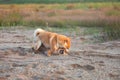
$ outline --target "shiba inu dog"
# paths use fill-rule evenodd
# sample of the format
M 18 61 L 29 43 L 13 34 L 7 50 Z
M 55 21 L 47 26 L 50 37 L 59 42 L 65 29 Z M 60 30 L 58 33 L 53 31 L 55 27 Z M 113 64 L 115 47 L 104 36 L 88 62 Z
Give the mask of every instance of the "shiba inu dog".
M 38 50 L 39 48 L 40 46 L 41 48 L 42 43 L 47 49 L 48 47 L 47 56 L 51 56 L 51 54 L 55 53 L 68 54 L 70 46 L 71 46 L 71 41 L 69 37 L 59 34 L 47 31 L 46 31 L 42 29 L 36 29 L 34 32 L 34 41 L 33 46 L 34 44 L 34 50 Z

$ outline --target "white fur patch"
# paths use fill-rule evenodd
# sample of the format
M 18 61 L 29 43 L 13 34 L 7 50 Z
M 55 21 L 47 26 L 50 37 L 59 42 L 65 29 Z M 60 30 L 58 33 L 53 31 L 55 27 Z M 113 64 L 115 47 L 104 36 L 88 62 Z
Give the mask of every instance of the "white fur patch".
M 37 45 L 36 50 L 38 50 L 40 48 L 41 44 L 42 44 L 40 40 L 37 42 Z
M 66 49 L 67 54 L 69 51 L 69 49 Z
M 65 46 L 67 46 L 67 43 L 65 41 Z
M 34 36 L 33 41 L 34 47 L 37 51 L 38 50 L 42 43 L 40 39 L 38 38 L 37 33 L 45 31 L 39 28 L 35 30 L 33 36 Z

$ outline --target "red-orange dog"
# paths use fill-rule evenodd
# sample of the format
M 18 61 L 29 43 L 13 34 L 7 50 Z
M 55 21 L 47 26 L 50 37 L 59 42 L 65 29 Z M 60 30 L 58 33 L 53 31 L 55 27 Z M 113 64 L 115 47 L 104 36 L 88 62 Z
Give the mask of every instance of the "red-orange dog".
M 37 50 L 41 47 L 41 43 L 42 44 L 47 48 L 49 48 L 48 53 L 47 51 L 47 56 L 51 56 L 52 53 L 57 53 L 55 52 L 60 53 L 67 54 L 69 51 L 70 45 L 71 47 L 71 42 L 69 37 L 55 33 L 49 32 L 42 29 L 36 29 L 34 32 L 34 40 L 35 38 L 34 43 L 34 49 Z M 60 51 L 63 50 L 64 49 L 64 51 Z

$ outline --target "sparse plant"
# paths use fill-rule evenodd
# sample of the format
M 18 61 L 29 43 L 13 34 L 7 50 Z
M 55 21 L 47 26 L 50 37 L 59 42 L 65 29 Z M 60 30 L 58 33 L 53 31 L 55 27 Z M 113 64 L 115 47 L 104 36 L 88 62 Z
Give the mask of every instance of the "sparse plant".
M 73 4 L 70 4 L 66 5 L 66 7 L 67 10 L 71 9 L 75 9 L 75 5 Z
M 53 27 L 65 27 L 66 26 L 65 22 L 61 21 L 49 21 L 48 24 L 48 26 Z
M 39 8 L 45 8 L 45 5 L 40 5 Z

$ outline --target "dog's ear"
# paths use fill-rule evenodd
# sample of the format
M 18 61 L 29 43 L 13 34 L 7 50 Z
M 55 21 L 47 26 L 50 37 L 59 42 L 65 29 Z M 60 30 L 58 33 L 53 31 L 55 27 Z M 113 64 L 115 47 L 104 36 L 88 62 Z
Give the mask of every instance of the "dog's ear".
M 63 41 L 66 43 L 67 43 L 71 40 L 68 38 Z
M 67 49 L 69 49 L 71 45 L 71 41 L 70 38 L 67 39 L 63 41 L 67 44 Z

